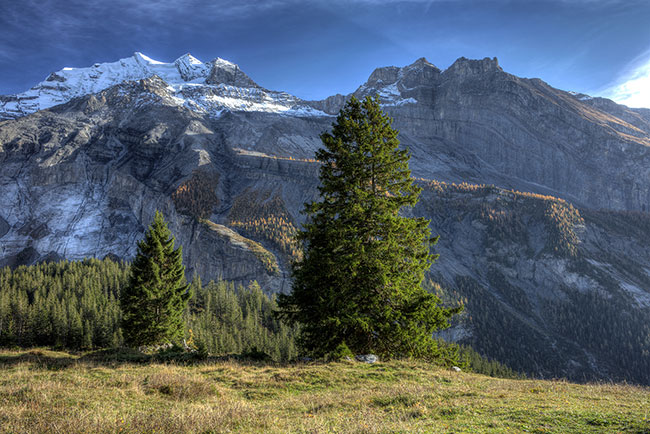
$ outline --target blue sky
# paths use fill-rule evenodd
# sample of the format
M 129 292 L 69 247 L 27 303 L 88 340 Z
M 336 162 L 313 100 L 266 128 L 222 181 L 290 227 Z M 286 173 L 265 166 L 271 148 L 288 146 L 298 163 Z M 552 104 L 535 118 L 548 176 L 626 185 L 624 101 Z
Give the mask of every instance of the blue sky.
M 365 81 L 374 68 L 389 65 L 404 66 L 423 56 L 443 70 L 461 56 L 472 58 L 497 57 L 505 71 L 524 77 L 538 77 L 561 89 L 614 97 L 633 106 L 650 107 L 650 0 L 422 0 L 396 1 L 364 0 L 272 0 L 268 1 L 176 0 L 0 0 L 0 94 L 21 92 L 42 80 L 51 72 L 67 66 L 80 67 L 127 57 L 137 50 L 159 61 L 171 61 L 187 52 L 204 61 L 219 57 L 235 62 L 258 83 L 267 88 L 285 91 L 306 99 L 319 99 L 335 93 L 350 93 Z

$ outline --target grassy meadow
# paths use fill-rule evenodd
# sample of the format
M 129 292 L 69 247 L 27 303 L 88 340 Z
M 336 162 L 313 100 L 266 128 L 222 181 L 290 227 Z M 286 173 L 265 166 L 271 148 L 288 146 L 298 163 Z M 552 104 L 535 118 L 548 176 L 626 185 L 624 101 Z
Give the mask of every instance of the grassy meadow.
M 650 433 L 650 389 L 627 385 L 603 384 L 576 385 L 562 381 L 508 380 L 438 368 L 420 362 L 394 361 L 369 365 L 355 362 L 288 364 L 284 365 L 221 359 L 186 365 L 136 361 L 138 355 L 110 357 L 109 353 L 77 355 L 43 350 L 0 350 L 0 433 L 67 433 L 176 433 L 185 432 L 208 433 L 497 433 L 510 432 L 557 433 L 621 432 Z

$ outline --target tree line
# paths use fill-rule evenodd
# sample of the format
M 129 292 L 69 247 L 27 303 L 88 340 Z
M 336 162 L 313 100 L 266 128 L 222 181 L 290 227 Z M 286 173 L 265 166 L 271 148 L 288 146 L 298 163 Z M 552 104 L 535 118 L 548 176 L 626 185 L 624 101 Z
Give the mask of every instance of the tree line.
M 120 291 L 128 283 L 130 264 L 106 259 L 102 260 L 64 261 L 0 269 L 0 347 L 22 347 L 45 346 L 73 350 L 88 350 L 119 347 L 124 345 L 119 302 Z M 294 361 L 301 353 L 296 341 L 297 329 L 289 326 L 276 318 L 277 303 L 274 296 L 268 296 L 256 281 L 245 287 L 226 281 L 211 281 L 205 285 L 196 276 L 189 285 L 192 294 L 184 318 L 183 334 L 186 340 L 193 336 L 195 345 L 204 347 L 209 354 L 219 355 L 264 354 L 274 361 Z M 521 375 L 498 362 L 484 358 L 469 346 L 460 346 L 459 351 L 459 364 L 473 371 L 493 376 L 517 378 Z
M 47 346 L 76 350 L 84 350 L 119 347 L 125 344 L 119 299 L 121 291 L 128 285 L 131 269 L 128 263 L 94 259 L 88 259 L 81 261 L 64 261 L 0 269 L 0 347 L 18 347 Z M 295 330 L 279 322 L 271 313 L 278 308 L 274 297 L 266 295 L 256 282 L 246 287 L 223 281 L 212 281 L 203 286 L 200 279 L 195 278 L 190 285 L 192 296 L 184 313 L 181 338 L 187 339 L 192 335 L 196 344 L 204 345 L 207 352 L 214 354 L 239 354 L 255 351 L 267 354 L 276 361 L 289 360 L 296 357 Z

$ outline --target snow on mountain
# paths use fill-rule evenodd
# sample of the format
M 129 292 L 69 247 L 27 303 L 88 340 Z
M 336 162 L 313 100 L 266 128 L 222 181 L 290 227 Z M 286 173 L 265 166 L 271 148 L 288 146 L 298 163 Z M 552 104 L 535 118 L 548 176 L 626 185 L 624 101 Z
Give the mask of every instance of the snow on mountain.
M 169 63 L 154 60 L 137 51 L 133 56 L 108 63 L 98 63 L 86 68 L 64 68 L 60 71 L 52 73 L 45 80 L 25 92 L 15 95 L 0 96 L 0 120 L 20 117 L 67 102 L 76 97 L 97 93 L 110 87 L 128 81 L 139 80 L 154 76 L 158 76 L 167 83 L 176 103 L 212 116 L 217 116 L 225 110 L 236 111 L 256 111 L 301 116 L 327 116 L 326 114 L 308 106 L 300 99 L 283 92 L 276 92 L 263 89 L 240 70 L 238 66 L 226 60 L 218 58 L 205 64 L 188 53 Z
M 173 61 L 183 81 L 190 81 L 199 78 L 206 78 L 209 74 L 211 68 L 209 64 L 205 64 L 188 53 Z
M 399 106 L 409 104 L 416 104 L 419 100 L 412 95 L 417 94 L 417 89 L 423 86 L 429 86 L 436 81 L 441 71 L 436 67 L 424 58 L 420 58 L 410 65 L 402 67 L 389 66 L 375 69 L 365 84 L 359 87 L 355 92 L 355 96 L 360 97 L 378 95 L 382 106 Z

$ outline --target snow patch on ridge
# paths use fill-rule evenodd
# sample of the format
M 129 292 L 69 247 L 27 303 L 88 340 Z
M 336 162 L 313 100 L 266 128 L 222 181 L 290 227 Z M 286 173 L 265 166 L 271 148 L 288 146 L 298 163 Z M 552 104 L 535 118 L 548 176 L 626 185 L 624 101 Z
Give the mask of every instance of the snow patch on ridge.
M 402 96 L 397 83 L 393 83 L 377 90 L 376 94 L 380 96 L 381 106 L 399 106 L 409 104 L 414 104 L 418 101 L 411 97 L 407 98 L 402 97 Z
M 619 286 L 629 293 L 636 301 L 640 306 L 645 307 L 650 307 L 650 294 L 637 286 L 622 280 L 619 280 Z
M 260 88 L 243 88 L 224 84 L 212 85 L 195 83 L 170 84 L 175 99 L 178 103 L 192 110 L 207 114 L 213 117 L 217 117 L 226 110 L 233 111 L 244 111 L 274 113 L 296 116 L 330 116 L 323 112 L 305 105 L 300 99 L 283 92 L 268 91 Z

